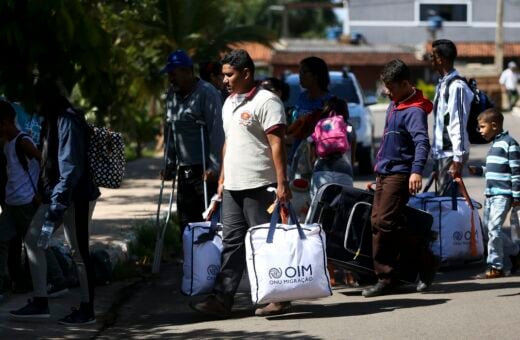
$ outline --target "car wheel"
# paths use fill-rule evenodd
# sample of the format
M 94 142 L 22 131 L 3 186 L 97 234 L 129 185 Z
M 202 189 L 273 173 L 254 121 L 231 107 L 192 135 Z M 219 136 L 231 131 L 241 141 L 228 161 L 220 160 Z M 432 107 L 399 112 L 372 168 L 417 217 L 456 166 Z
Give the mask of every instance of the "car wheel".
M 358 148 L 357 153 L 358 167 L 358 171 L 360 175 L 369 175 L 373 173 L 373 170 L 375 158 L 375 154 L 374 145 L 369 145 L 371 146 L 366 146 Z

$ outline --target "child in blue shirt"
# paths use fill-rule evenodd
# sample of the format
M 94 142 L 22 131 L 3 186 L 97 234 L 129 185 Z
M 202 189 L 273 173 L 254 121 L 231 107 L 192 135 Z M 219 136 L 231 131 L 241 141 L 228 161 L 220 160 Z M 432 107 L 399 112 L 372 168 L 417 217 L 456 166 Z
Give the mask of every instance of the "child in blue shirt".
M 511 265 L 511 272 L 516 272 L 520 265 L 519 245 L 511 240 L 501 229 L 509 210 L 513 207 L 520 206 L 520 147 L 517 141 L 503 129 L 503 116 L 499 109 L 492 108 L 484 111 L 478 117 L 478 125 L 481 135 L 487 140 L 493 142 L 487 155 L 485 167 L 468 166 L 470 173 L 476 175 L 485 175 L 486 181 L 485 195 L 484 218 L 483 224 L 488 234 L 488 254 L 487 261 L 488 269 L 477 278 L 496 278 L 505 276 L 505 269 Z M 507 256 L 510 256 L 511 264 L 507 262 Z

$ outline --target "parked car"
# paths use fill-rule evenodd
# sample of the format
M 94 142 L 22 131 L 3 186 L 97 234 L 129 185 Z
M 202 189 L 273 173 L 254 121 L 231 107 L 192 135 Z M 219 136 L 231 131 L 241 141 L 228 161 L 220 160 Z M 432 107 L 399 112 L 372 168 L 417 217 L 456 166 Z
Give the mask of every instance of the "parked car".
M 374 125 L 374 120 L 373 115 L 368 106 L 376 103 L 375 97 L 371 97 L 367 100 L 357 79 L 352 72 L 344 71 L 329 71 L 330 80 L 329 91 L 337 97 L 347 101 L 350 117 L 350 122 L 355 129 L 357 138 L 357 143 L 355 159 L 358 161 L 358 172 L 361 174 L 369 174 L 373 173 L 374 162 L 375 158 Z M 284 79 L 290 88 L 290 94 L 285 104 L 287 108 L 294 107 L 299 96 L 303 90 L 300 85 L 299 74 L 290 74 Z

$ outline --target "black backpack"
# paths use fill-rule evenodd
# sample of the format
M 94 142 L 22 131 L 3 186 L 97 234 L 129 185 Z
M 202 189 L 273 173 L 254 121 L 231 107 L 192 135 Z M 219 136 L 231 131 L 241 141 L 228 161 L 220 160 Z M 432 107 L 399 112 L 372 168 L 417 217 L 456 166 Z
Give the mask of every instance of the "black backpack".
M 459 79 L 464 81 L 472 91 L 474 95 L 470 110 L 466 129 L 468 134 L 469 140 L 471 144 L 486 144 L 490 141 L 485 140 L 478 131 L 478 115 L 485 110 L 495 106 L 492 100 L 482 91 L 478 89 L 476 80 L 473 78 L 467 79 L 458 75 L 451 78 L 447 83 L 444 95 L 445 100 L 447 103 L 449 96 L 449 87 L 453 81 Z

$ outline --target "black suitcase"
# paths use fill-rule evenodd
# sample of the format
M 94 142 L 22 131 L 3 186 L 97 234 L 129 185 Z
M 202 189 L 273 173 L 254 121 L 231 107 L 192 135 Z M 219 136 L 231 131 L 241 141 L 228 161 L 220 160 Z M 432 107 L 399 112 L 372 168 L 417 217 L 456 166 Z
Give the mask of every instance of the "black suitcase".
M 327 256 L 329 260 L 339 267 L 344 268 L 363 275 L 374 275 L 372 256 L 372 236 L 370 219 L 372 206 L 373 196 L 372 192 L 351 187 L 346 187 L 336 184 L 328 184 L 321 187 L 312 202 L 305 223 L 321 223 L 327 235 Z M 429 213 L 407 206 L 406 211 L 408 225 L 406 229 L 407 236 L 415 238 L 422 244 L 429 247 L 434 237 L 431 231 L 433 219 Z M 413 265 L 415 254 L 409 254 L 405 252 L 401 254 L 398 276 L 402 281 L 413 282 L 417 279 L 417 266 Z

